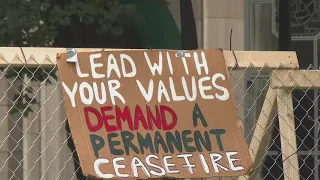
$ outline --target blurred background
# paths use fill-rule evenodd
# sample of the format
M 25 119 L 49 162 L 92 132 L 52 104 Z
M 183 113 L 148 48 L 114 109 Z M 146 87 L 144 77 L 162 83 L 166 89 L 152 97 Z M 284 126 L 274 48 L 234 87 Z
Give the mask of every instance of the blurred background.
M 4 47 L 36 47 L 119 48 L 128 49 L 133 48 L 156 49 L 196 49 L 217 48 L 252 51 L 296 51 L 301 69 L 318 69 L 320 57 L 320 0 L 131 0 L 0 0 L 0 45 Z M 0 180 L 25 180 L 52 179 L 65 180 L 74 179 L 83 180 L 88 178 L 83 176 L 67 122 L 58 80 L 54 70 L 38 68 L 17 68 L 8 66 L 0 72 Z M 319 159 L 320 151 L 318 143 L 319 137 L 319 90 L 294 90 L 294 101 L 299 163 L 300 179 L 316 180 L 320 178 Z M 231 74 L 239 117 L 243 122 L 248 145 L 251 140 L 256 121 L 259 115 L 268 83 L 269 73 L 266 69 L 248 69 L 242 70 L 232 70 Z M 283 172 L 278 123 L 274 123 L 275 128 L 265 155 L 261 161 L 258 176 L 254 179 L 284 179 Z M 25 78 L 31 79 L 26 88 Z M 23 96 L 22 90 L 28 92 Z

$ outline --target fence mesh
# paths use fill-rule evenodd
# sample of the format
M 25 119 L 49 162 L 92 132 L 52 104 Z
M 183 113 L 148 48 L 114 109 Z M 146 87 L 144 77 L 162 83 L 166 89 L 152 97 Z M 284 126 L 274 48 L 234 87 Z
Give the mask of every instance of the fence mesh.
M 52 180 L 87 179 L 80 176 L 79 162 L 76 161 L 77 156 L 73 146 L 73 142 L 69 134 L 59 78 L 57 76 L 57 68 L 54 63 L 46 68 L 39 65 L 31 67 L 24 66 L 20 67 L 9 63 L 1 69 L 0 78 L 0 173 L 0 179 L 7 180 Z M 319 138 L 318 103 L 319 92 L 315 89 L 301 89 L 295 88 L 290 90 L 293 95 L 293 103 L 296 137 L 297 145 L 297 151 L 293 153 L 298 155 L 300 179 L 319 179 L 319 149 L 318 142 Z M 243 123 L 248 146 L 253 138 L 259 141 L 261 137 L 255 137 L 254 132 L 255 128 L 260 125 L 256 123 L 261 111 L 272 76 L 271 69 L 267 65 L 263 68 L 251 67 L 241 70 L 229 69 L 232 81 L 235 101 L 239 116 Z M 272 130 L 269 140 L 262 157 L 258 157 L 259 164 L 253 168 L 257 175 L 254 179 L 260 180 L 284 179 L 284 171 L 280 137 L 279 115 L 272 117 L 274 123 L 270 125 Z M 219 179 L 238 179 L 236 178 L 215 178 Z M 317 77 L 309 80 L 314 81 Z M 276 77 L 282 79 L 287 77 Z

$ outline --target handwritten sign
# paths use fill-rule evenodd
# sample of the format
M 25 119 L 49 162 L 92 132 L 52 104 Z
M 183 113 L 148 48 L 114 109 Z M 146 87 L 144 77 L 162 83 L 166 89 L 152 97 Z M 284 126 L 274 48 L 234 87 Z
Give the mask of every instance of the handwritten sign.
M 136 178 L 140 179 L 157 178 L 164 176 L 180 178 L 191 178 L 221 176 L 236 176 L 247 174 L 251 169 L 252 164 L 247 145 L 239 126 L 236 109 L 233 101 L 231 85 L 222 50 L 217 49 L 199 50 L 178 52 L 171 50 L 163 50 L 159 51 L 151 50 L 127 50 L 78 53 L 78 61 L 74 63 L 67 63 L 67 53 L 58 56 L 57 60 L 60 78 L 69 122 L 82 169 L 85 175 L 101 178 Z

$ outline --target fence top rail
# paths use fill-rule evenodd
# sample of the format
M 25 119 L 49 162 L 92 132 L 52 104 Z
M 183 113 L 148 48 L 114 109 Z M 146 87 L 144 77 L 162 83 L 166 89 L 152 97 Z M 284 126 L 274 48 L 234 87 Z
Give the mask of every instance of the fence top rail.
M 320 87 L 320 70 L 274 70 L 272 74 L 272 76 L 270 84 L 272 88 L 276 89 L 280 88 L 291 89 L 295 88 L 304 89 L 319 89 Z
M 298 59 L 295 51 L 235 51 L 223 50 L 226 62 L 228 68 L 244 69 L 249 67 L 256 68 L 261 68 L 265 67 L 271 69 L 295 69 L 299 68 Z M 18 67 L 24 66 L 31 67 L 37 67 L 41 66 L 46 67 L 54 67 L 56 64 L 56 58 L 57 54 L 66 52 L 66 48 L 23 47 L 0 47 L 0 67 L 8 67 L 6 66 Z M 76 48 L 77 52 L 86 52 L 111 51 L 126 50 L 145 51 L 145 49 L 113 49 L 91 48 Z M 238 66 L 236 66 L 236 62 L 238 62 Z

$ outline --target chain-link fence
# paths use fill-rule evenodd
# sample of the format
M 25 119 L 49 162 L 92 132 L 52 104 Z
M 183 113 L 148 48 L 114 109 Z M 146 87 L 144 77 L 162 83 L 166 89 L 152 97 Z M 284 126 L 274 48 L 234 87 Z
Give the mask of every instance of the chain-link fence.
M 0 81 L 0 160 L 0 179 L 21 180 L 53 180 L 86 179 L 82 174 L 67 122 L 59 79 L 57 75 L 57 68 L 55 64 L 55 55 L 47 56 L 48 52 L 66 51 L 62 49 L 39 50 L 35 53 L 26 49 L 22 52 L 17 49 L 11 49 L 19 53 L 14 53 L 7 50 L 2 53 Z M 239 116 L 243 123 L 245 135 L 254 161 L 254 166 L 251 176 L 241 177 L 239 179 L 269 180 L 276 179 L 319 179 L 319 148 L 318 144 L 319 134 L 318 91 L 315 87 L 314 83 L 320 82 L 315 74 L 306 76 L 306 71 L 298 71 L 299 73 L 290 73 L 294 66 L 281 64 L 281 59 L 276 61 L 277 66 L 267 62 L 262 63 L 250 62 L 247 67 L 240 66 L 240 70 L 233 67 L 229 68 L 233 86 L 234 97 Z M 280 72 L 273 75 L 272 71 L 286 68 Z M 20 59 L 28 59 L 22 63 Z M 223 179 L 236 179 L 238 178 L 219 178 Z M 302 87 L 300 82 L 305 82 Z M 293 147 L 296 142 L 297 147 Z

